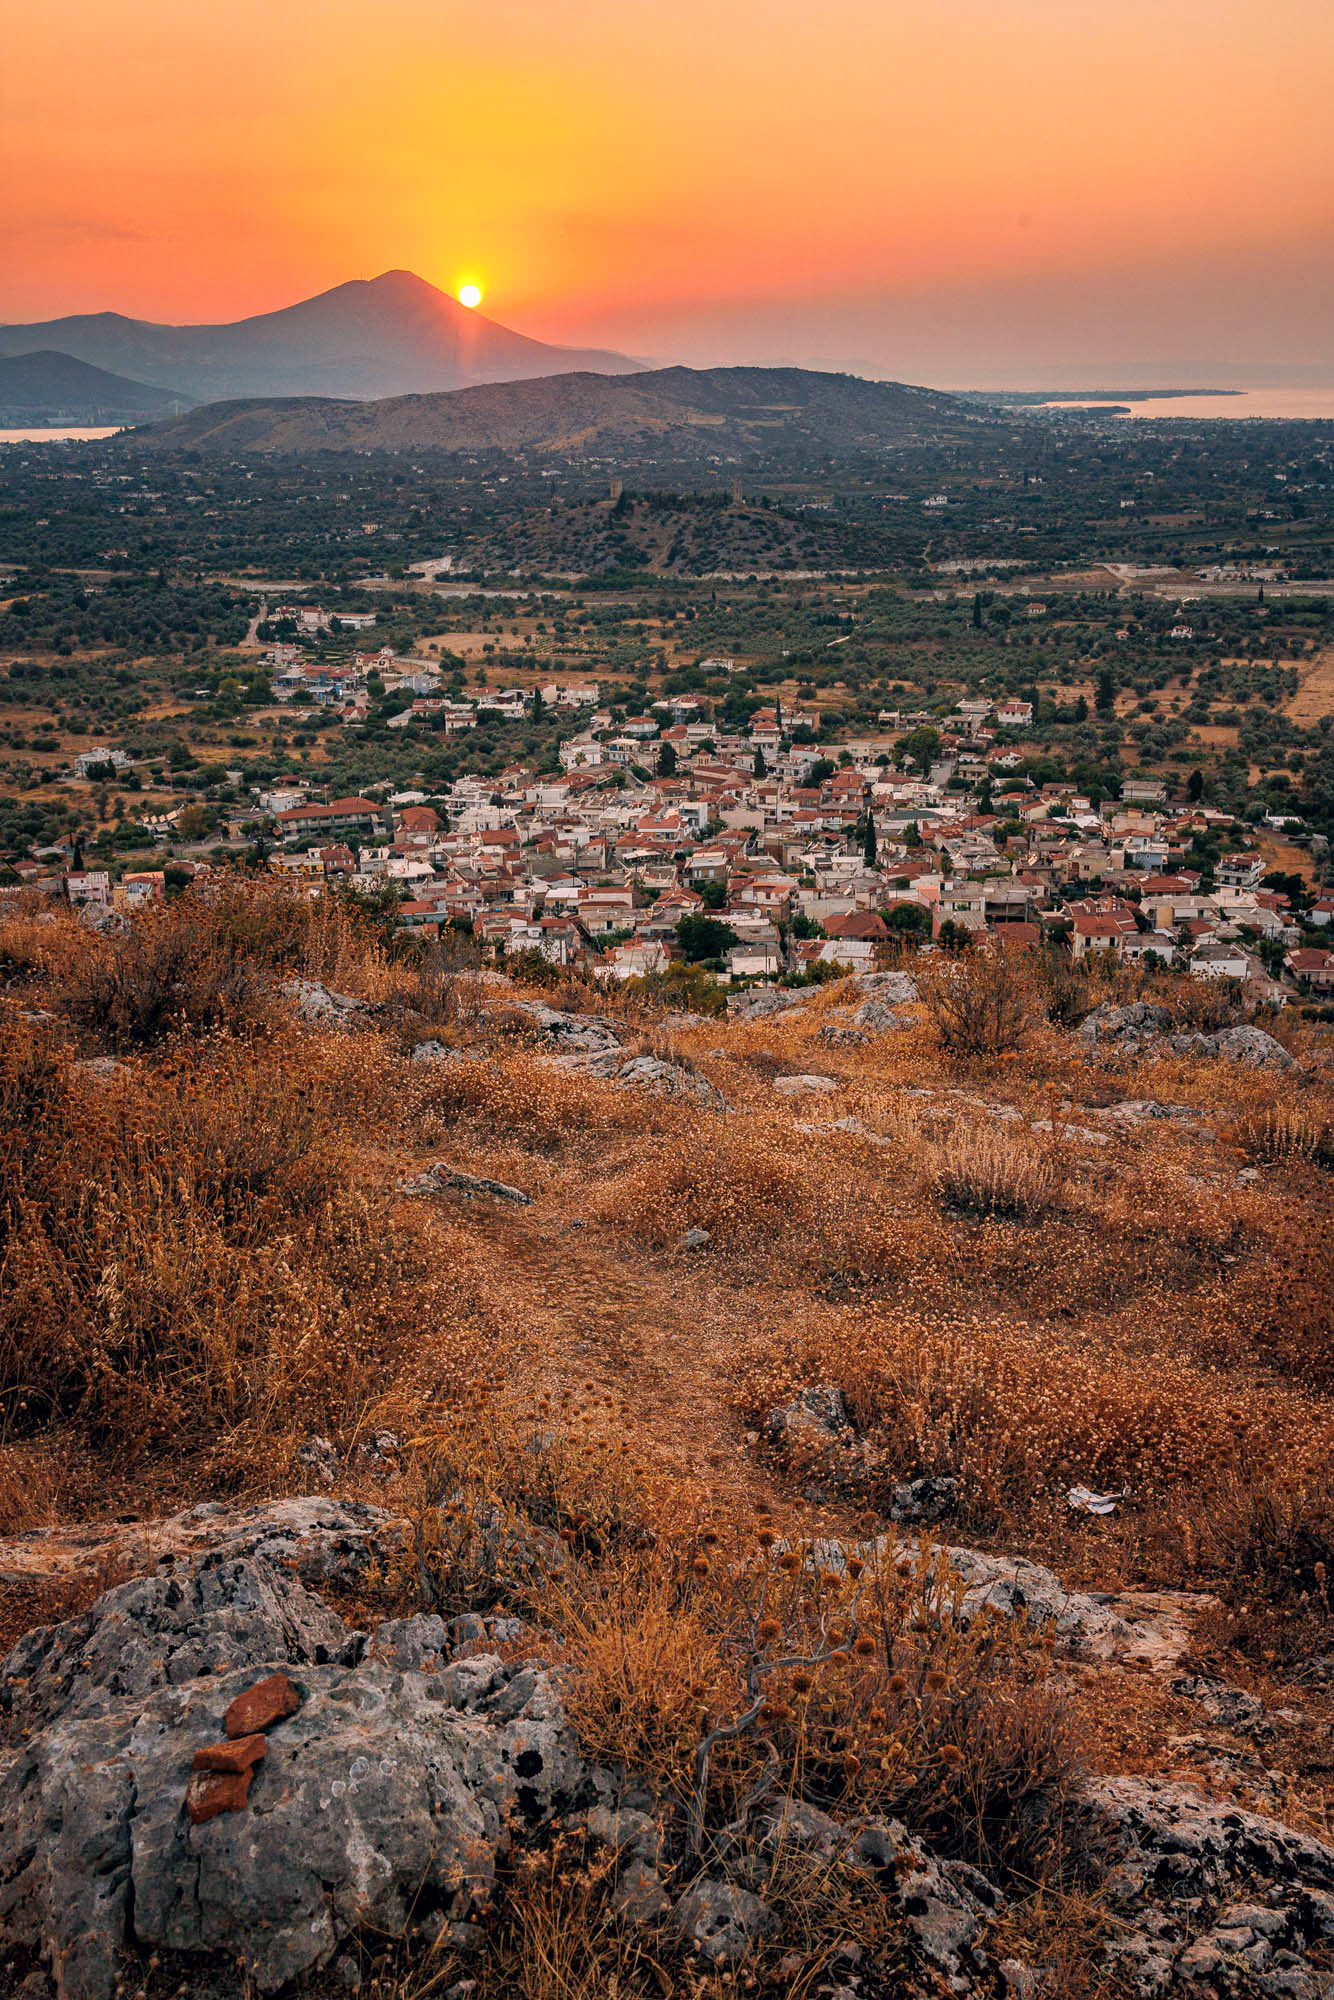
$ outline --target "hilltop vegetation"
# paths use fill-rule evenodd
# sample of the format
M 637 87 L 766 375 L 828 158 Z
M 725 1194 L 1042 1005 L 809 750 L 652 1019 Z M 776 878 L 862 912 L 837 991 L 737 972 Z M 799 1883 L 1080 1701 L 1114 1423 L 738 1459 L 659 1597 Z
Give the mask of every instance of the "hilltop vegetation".
M 1061 1995 L 1120 1993 L 1096 1869 L 1061 1813 L 1087 1772 L 1198 1774 L 1200 1726 L 1182 1676 L 1242 1685 L 1266 1706 L 1264 1749 L 1214 1728 L 1206 1751 L 1220 1795 L 1315 1829 L 1327 1824 L 1334 1352 L 1328 1315 L 1334 1080 L 1306 1029 L 1284 1029 L 1298 1068 L 1271 1074 L 1192 1055 L 1104 1056 L 1061 1021 L 1144 990 L 1190 1026 L 1219 1001 L 1183 980 L 1083 971 L 1056 990 L 1043 958 L 967 958 L 924 978 L 891 1027 L 852 1029 L 858 983 L 839 979 L 755 1019 L 666 1014 L 645 989 L 483 975 L 464 949 L 405 943 L 352 904 L 241 886 L 183 898 L 109 933 L 19 912 L 0 923 L 0 1224 L 6 1280 L 0 1316 L 0 1531 L 7 1535 L 9 1632 L 87 1601 L 101 1583 L 41 1569 L 70 1519 L 305 1490 L 371 1499 L 416 1521 L 425 1557 L 363 1592 L 357 1614 L 502 1606 L 559 1650 L 583 1747 L 649 1787 L 676 1840 L 717 1839 L 761 1778 L 840 1817 L 881 1814 L 1007 1885 L 1004 1950 L 1057 1968 Z M 754 1589 L 784 1549 L 880 1531 L 918 1480 L 939 1483 L 942 1540 L 1042 1561 L 1147 1621 L 1184 1618 L 1187 1635 L 1160 1672 L 1112 1655 L 1071 1664 L 1019 1620 L 959 1629 L 930 1608 L 933 1557 L 886 1574 L 876 1618 L 859 1617 L 850 1579 L 778 1568 L 768 1623 L 753 1628 Z M 581 1969 L 539 1984 L 537 1935 L 556 1936 L 541 1844 L 503 1883 L 494 1924 L 469 1964 L 484 1993 L 731 1992 L 722 1971 L 690 1971 L 667 1935 L 610 1922 L 595 1872 L 558 1926 Z M 894 1992 L 917 1948 L 889 1905 L 835 1876 L 824 1913 L 766 1865 L 754 1879 L 784 1925 L 745 1965 L 750 1991 L 813 1994 L 840 1939 L 860 1939 Z M 549 1530 L 561 1560 L 506 1582 L 458 1530 L 461 1493 Z M 745 1711 L 746 1672 L 786 1651 L 817 1659 L 770 1678 L 763 1727 L 725 1738 L 699 1778 L 700 1733 Z M 1003 1031 L 973 1057 L 948 1025 L 959 984 L 1004 989 Z M 653 1090 L 579 1060 L 579 1029 L 674 1079 Z M 529 1199 L 451 1191 L 439 1161 Z M 331 1013 L 292 979 L 321 982 L 357 1003 Z M 1076 1486 L 1113 1496 L 1103 1517 L 1068 1504 Z M 382 1939 L 405 1997 L 427 1986 Z
M 526 575 L 560 574 L 598 578 L 617 572 L 687 576 L 723 572 L 837 568 L 848 545 L 834 524 L 779 508 L 729 504 L 725 497 L 651 493 L 526 512 L 466 546 L 462 559 L 469 570 Z

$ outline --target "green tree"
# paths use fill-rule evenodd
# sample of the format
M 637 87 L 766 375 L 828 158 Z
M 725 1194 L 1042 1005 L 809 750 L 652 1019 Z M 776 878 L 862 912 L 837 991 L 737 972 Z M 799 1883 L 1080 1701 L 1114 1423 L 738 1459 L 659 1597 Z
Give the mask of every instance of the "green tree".
M 939 756 L 941 740 L 939 731 L 928 725 L 919 725 L 904 738 L 899 746 L 899 753 L 904 762 L 916 765 L 924 776 L 928 774 L 933 764 Z
M 682 918 L 677 927 L 677 935 L 684 959 L 689 963 L 719 959 L 739 940 L 732 927 L 716 917 L 690 914 Z
M 881 912 L 885 924 L 894 936 L 915 946 L 930 937 L 932 922 L 930 911 L 923 905 L 902 900 Z
M 677 753 L 674 743 L 664 739 L 659 746 L 656 769 L 659 776 L 666 777 L 675 776 L 677 771 Z

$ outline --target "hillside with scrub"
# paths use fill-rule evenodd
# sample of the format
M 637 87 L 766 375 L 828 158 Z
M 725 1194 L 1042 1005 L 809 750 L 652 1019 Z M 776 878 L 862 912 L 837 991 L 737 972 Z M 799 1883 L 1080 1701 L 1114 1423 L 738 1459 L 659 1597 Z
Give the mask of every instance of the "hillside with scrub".
M 0 1985 L 35 2000 L 365 1994 L 380 2000 L 939 1996 L 1328 1996 L 1334 1976 L 1334 1314 L 1334 1070 L 1327 1033 L 1309 1019 L 1248 1020 L 1209 982 L 975 944 L 812 984 L 729 993 L 697 967 L 608 989 L 532 958 L 487 965 L 467 942 L 407 940 L 354 901 L 238 882 L 191 891 L 105 931 L 37 909 L 0 917 L 0 1645 Z

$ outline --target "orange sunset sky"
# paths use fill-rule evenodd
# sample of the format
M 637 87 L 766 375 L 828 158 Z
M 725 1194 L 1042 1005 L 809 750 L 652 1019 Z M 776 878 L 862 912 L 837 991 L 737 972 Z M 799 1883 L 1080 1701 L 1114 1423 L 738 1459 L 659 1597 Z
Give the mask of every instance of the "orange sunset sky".
M 699 362 L 797 360 L 954 384 L 1163 379 L 1329 380 L 1334 368 L 1334 0 L 932 0 L 373 0 L 48 0 L 8 12 L 1 76 L 0 320 L 109 309 L 160 320 L 232 319 L 398 265 L 451 289 L 476 276 L 490 316 L 541 338 Z

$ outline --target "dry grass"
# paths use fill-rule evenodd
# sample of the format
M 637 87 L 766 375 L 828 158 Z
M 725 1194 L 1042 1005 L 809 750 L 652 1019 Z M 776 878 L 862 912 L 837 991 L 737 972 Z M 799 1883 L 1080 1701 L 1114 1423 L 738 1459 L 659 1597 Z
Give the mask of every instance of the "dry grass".
M 1024 1132 L 1003 1126 L 957 1127 L 947 1140 L 929 1149 L 927 1175 L 928 1185 L 944 1204 L 972 1214 L 1031 1222 L 1048 1213 L 1059 1199 L 1067 1168 L 1056 1145 L 1041 1144 Z
M 1280 1674 L 1328 1649 L 1334 1363 L 1328 1296 L 1334 1233 L 1325 1168 L 1334 1092 L 1313 1066 L 1295 1083 L 1172 1058 L 1119 1078 L 1091 1066 L 1062 1029 L 1052 972 L 982 952 L 938 963 L 911 1031 L 830 1048 L 819 1029 L 854 997 L 843 981 L 769 1021 L 689 1026 L 575 981 L 542 990 L 551 1004 L 615 1015 L 625 1042 L 688 1062 L 724 1091 L 727 1115 L 624 1090 L 554 1065 L 523 1016 L 462 957 L 394 952 L 353 912 L 263 889 L 185 903 L 110 939 L 70 922 L 8 917 L 0 929 L 0 1514 L 11 1531 L 172 1479 L 173 1494 L 293 1489 L 307 1432 L 334 1436 L 353 1491 L 400 1508 L 411 1525 L 379 1607 L 518 1608 L 559 1642 L 572 1712 L 590 1753 L 649 1777 L 703 1848 L 753 1800 L 803 1796 L 844 1817 L 889 1813 L 1015 1882 L 1013 1926 L 1073 1995 L 1099 1992 L 1088 1954 L 1100 1920 L 1037 1829 L 1057 1829 L 1078 1730 L 1031 1634 L 992 1620 L 962 1630 L 931 1560 L 846 1573 L 814 1561 L 805 1463 L 773 1460 L 746 1432 L 802 1384 L 837 1383 L 857 1424 L 857 1444 L 818 1469 L 835 1493 L 821 1525 L 850 1539 L 855 1508 L 879 1519 L 893 1482 L 928 1471 L 958 1478 L 964 1534 L 1056 1561 L 1073 1581 L 1208 1586 L 1225 1600 L 1210 1644 Z M 483 1994 L 723 1993 L 652 1930 L 631 1935 L 610 1911 L 605 1865 L 581 1846 L 515 1868 L 482 1960 L 385 1958 L 378 1991 L 424 1996 L 467 1974 Z M 777 1860 L 761 1891 L 782 1910 L 791 1965 L 756 1957 L 753 1991 L 815 1996 L 838 1933 L 892 1962 L 898 1943 L 853 1883 L 830 1877 L 818 1910 Z M 531 1191 L 529 1210 L 398 1200 L 395 1181 L 440 1154 Z M 295 1027 L 272 993 L 285 972 L 303 972 L 376 1004 L 358 1034 Z M 1132 1093 L 1196 1107 L 1200 1132 L 1171 1119 L 1080 1136 L 1098 1107 Z M 401 1476 L 384 1484 L 357 1473 L 356 1440 L 383 1426 L 404 1440 Z M 1130 1490 L 1113 1520 L 1071 1516 L 1064 1492 L 1073 1483 Z M 836 1078 L 837 1095 L 778 1103 L 774 1075 L 815 1070 Z M 423 1030 L 468 1058 L 428 1067 L 404 1059 Z M 702 1255 L 677 1248 L 692 1225 L 711 1232 Z M 88 1069 L 88 1056 L 120 1050 L 113 1074 Z
M 141 1450 L 162 1443 L 234 1446 L 295 1428 L 348 1427 L 428 1316 L 439 1282 L 367 1169 L 348 1118 L 380 1083 L 376 1051 L 345 1045 L 312 1072 L 295 1036 L 254 1047 L 224 1034 L 182 1040 L 152 1062 L 103 1077 L 76 1060 L 55 1031 L 9 1012 L 0 1025 L 0 1395 L 15 1431 L 73 1418 L 105 1443 Z

